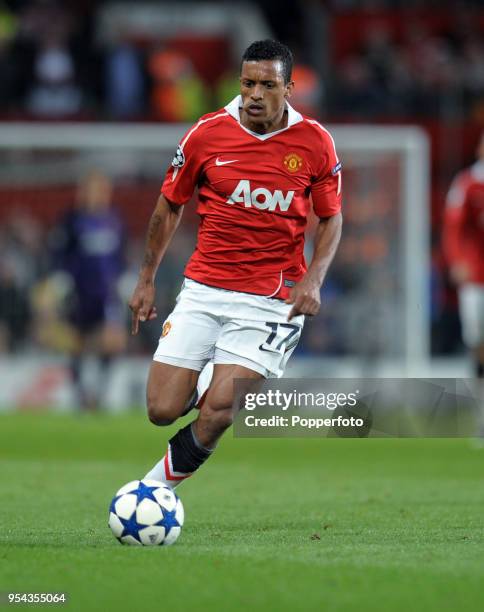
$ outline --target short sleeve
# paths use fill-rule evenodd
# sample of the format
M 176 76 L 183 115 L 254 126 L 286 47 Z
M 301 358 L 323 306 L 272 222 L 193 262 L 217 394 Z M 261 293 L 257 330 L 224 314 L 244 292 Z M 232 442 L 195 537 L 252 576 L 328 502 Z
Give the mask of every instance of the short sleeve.
M 320 161 L 320 168 L 318 173 L 314 178 L 311 187 L 311 192 L 313 203 L 313 208 L 316 215 L 321 218 L 333 216 L 341 212 L 342 190 L 341 163 L 338 158 L 333 140 L 330 134 L 318 124 L 321 131 L 319 145 L 315 151 Z
M 199 181 L 202 170 L 203 160 L 203 142 L 200 136 L 200 122 L 188 131 L 183 138 L 178 146 L 172 162 L 167 172 L 161 188 L 161 192 L 170 202 L 180 205 L 184 205 L 190 200 Z
M 460 173 L 453 180 L 447 195 L 446 202 L 446 209 L 455 209 L 462 208 L 465 204 L 467 197 L 467 193 L 468 181 L 467 181 L 464 173 Z
M 465 173 L 460 173 L 453 181 L 447 195 L 443 230 L 442 243 L 445 256 L 449 264 L 457 263 L 461 261 L 463 256 L 463 245 L 465 241 L 465 236 L 464 229 L 466 221 L 466 206 L 469 181 Z

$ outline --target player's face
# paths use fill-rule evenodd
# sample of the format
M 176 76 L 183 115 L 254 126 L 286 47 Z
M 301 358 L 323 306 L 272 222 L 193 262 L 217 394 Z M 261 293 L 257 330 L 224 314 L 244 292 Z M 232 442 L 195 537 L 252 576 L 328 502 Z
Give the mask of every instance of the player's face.
M 261 133 L 274 131 L 282 127 L 286 99 L 290 96 L 294 82 L 284 83 L 283 65 L 280 60 L 262 60 L 260 61 L 248 61 L 242 63 L 240 80 L 242 101 L 241 121 L 244 126 Z

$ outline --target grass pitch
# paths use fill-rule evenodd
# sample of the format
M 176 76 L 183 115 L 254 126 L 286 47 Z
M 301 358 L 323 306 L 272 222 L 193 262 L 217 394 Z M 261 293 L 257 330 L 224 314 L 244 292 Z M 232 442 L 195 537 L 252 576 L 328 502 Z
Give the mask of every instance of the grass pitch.
M 228 433 L 214 456 L 199 473 L 178 488 L 186 510 L 185 530 L 173 548 L 124 548 L 113 538 L 107 525 L 107 510 L 112 495 L 123 483 L 142 476 L 164 452 L 166 441 L 176 428 L 156 429 L 140 414 L 117 416 L 78 416 L 11 414 L 0 416 L 0 592 L 67 592 L 69 600 L 66 606 L 72 610 L 208 610 L 300 610 L 471 611 L 484 609 L 484 451 L 473 450 L 467 440 L 351 440 L 345 439 L 241 440 Z

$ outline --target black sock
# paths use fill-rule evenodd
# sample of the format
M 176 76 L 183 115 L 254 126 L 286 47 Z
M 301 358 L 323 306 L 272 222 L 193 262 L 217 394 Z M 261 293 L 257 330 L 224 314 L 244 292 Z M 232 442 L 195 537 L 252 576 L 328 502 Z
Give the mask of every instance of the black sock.
M 212 451 L 203 447 L 196 438 L 192 429 L 192 424 L 190 424 L 179 430 L 169 441 L 171 456 L 171 462 L 174 471 L 183 474 L 192 473 L 200 467 L 206 460 L 210 456 Z
M 475 362 L 476 366 L 476 377 L 479 378 L 484 378 L 484 365 L 482 362 L 478 361 Z

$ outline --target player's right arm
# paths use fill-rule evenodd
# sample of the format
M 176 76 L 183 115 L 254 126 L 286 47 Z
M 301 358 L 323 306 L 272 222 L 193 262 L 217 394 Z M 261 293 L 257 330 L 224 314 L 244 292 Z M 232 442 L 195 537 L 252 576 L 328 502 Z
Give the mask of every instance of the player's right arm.
M 153 320 L 157 315 L 154 304 L 155 296 L 155 287 L 154 283 L 157 269 L 165 253 L 182 216 L 183 206 L 169 202 L 163 194 L 161 194 L 150 220 L 147 235 L 144 255 L 139 274 L 138 281 L 129 304 L 132 314 L 132 334 L 137 334 L 140 321 Z
M 465 228 L 467 205 L 467 198 L 468 180 L 465 172 L 458 174 L 454 180 L 450 188 L 447 198 L 444 219 L 443 245 L 445 257 L 449 266 L 449 275 L 454 284 L 459 285 L 466 282 L 469 276 L 469 272 L 468 267 L 462 255 L 465 236 Z
M 154 278 L 159 265 L 181 218 L 184 205 L 191 199 L 195 188 L 199 181 L 202 169 L 204 145 L 206 139 L 203 134 L 203 127 L 208 119 L 203 118 L 186 133 L 178 147 L 174 159 L 166 174 L 155 210 L 150 220 L 144 256 L 137 285 L 135 289 L 129 305 L 132 311 L 132 335 L 137 333 L 140 322 L 154 319 L 157 315 L 154 304 L 155 294 Z

